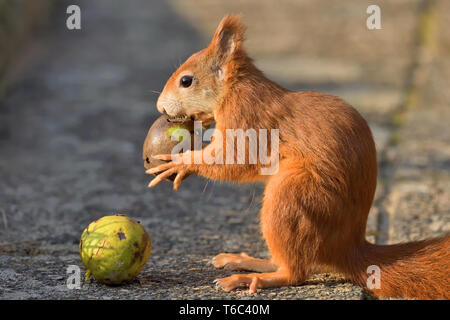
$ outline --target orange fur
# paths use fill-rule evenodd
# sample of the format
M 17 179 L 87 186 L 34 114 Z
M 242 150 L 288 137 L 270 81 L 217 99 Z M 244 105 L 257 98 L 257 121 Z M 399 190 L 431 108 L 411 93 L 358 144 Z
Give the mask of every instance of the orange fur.
M 156 170 L 182 174 L 195 173 L 211 179 L 242 182 L 262 181 L 266 184 L 261 215 L 261 229 L 271 254 L 269 261 L 236 255 L 219 255 L 214 262 L 217 268 L 227 264 L 235 269 L 249 269 L 266 272 L 261 274 L 236 275 L 217 281 L 225 290 L 232 290 L 244 282 L 253 292 L 256 288 L 301 284 L 317 269 L 335 270 L 347 276 L 350 280 L 366 289 L 367 266 L 378 265 L 381 269 L 381 289 L 373 291 L 377 296 L 448 299 L 450 288 L 447 272 L 450 268 L 450 237 L 440 239 L 386 246 L 369 244 L 365 239 L 367 217 L 373 200 L 377 178 L 377 166 L 375 146 L 369 126 L 357 111 L 338 97 L 315 92 L 291 92 L 268 79 L 253 64 L 243 48 L 244 29 L 239 16 L 227 16 L 221 22 L 209 47 L 193 55 L 169 79 L 158 101 L 158 109 L 171 115 L 182 113 L 190 116 L 215 119 L 216 129 L 225 135 L 225 129 L 280 129 L 280 158 L 279 171 L 273 176 L 260 176 L 261 164 L 166 164 Z M 179 79 L 185 72 L 193 75 L 195 80 L 190 88 L 180 88 Z M 201 153 L 218 147 L 225 154 L 229 146 L 225 141 L 220 145 L 214 139 Z M 171 100 L 176 108 L 166 101 Z

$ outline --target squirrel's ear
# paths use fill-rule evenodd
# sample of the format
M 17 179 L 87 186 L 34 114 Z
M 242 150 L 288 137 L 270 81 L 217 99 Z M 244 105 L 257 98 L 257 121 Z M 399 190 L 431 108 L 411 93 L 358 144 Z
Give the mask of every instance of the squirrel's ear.
M 215 32 L 211 43 L 210 48 L 212 52 L 216 57 L 218 61 L 219 65 L 223 66 L 234 53 L 239 50 L 242 46 L 245 28 L 242 23 L 240 15 L 228 15 L 223 18 Z

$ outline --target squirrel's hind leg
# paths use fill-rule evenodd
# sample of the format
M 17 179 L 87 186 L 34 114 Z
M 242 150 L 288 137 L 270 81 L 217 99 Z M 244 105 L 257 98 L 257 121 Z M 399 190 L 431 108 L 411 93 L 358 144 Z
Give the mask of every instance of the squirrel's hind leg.
M 229 277 L 224 278 L 215 280 L 216 285 L 228 292 L 240 287 L 249 287 L 249 292 L 254 293 L 256 292 L 258 288 L 280 287 L 290 285 L 290 279 L 289 274 L 287 271 L 280 269 L 276 270 L 278 271 L 266 273 L 242 274 L 235 274 Z
M 251 292 L 255 292 L 259 288 L 277 287 L 301 284 L 314 272 L 317 257 L 318 243 L 317 234 L 314 233 L 314 227 L 306 217 L 307 211 L 302 202 L 305 192 L 311 188 L 308 184 L 309 177 L 296 168 L 291 169 L 282 167 L 276 176 L 271 177 L 266 186 L 261 214 L 261 223 L 262 233 L 267 243 L 271 256 L 270 263 L 277 266 L 276 270 L 264 271 L 266 273 L 236 274 L 229 277 L 216 280 L 217 285 L 227 292 L 239 287 L 248 286 Z M 215 259 L 237 261 L 243 258 L 238 255 L 220 255 Z M 247 260 L 247 264 L 251 261 L 260 259 L 249 258 L 255 260 Z
M 269 260 L 259 259 L 251 257 L 244 252 L 240 254 L 222 253 L 216 256 L 211 260 L 211 264 L 216 268 L 222 268 L 230 270 L 235 270 L 261 272 L 274 272 L 279 268 Z

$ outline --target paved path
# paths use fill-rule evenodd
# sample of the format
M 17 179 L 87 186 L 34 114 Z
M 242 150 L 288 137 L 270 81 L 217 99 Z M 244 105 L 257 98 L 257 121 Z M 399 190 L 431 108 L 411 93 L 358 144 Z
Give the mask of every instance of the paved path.
M 399 1 L 382 5 L 382 31 L 368 31 L 365 26 L 367 2 L 354 0 L 341 5 L 331 1 L 329 7 L 312 2 L 282 2 L 274 8 L 267 2 L 252 0 L 245 4 L 235 0 L 212 5 L 210 1 L 171 0 L 167 2 L 138 0 L 131 2 L 98 0 L 79 2 L 82 9 L 82 31 L 65 30 L 65 6 L 61 3 L 56 9 L 51 31 L 30 47 L 19 81 L 0 106 L 0 116 L 7 119 L 8 128 L 0 130 L 0 299 L 57 298 L 128 299 L 220 298 L 235 299 L 364 299 L 367 294 L 335 275 L 318 275 L 302 286 L 265 290 L 257 295 L 249 295 L 244 291 L 225 293 L 214 288 L 212 280 L 230 273 L 216 270 L 206 262 L 218 252 L 244 252 L 264 258 L 268 254 L 260 235 L 258 221 L 262 187 L 258 185 L 235 185 L 210 182 L 191 176 L 176 194 L 171 192 L 171 185 L 165 183 L 152 190 L 145 188 L 149 178 L 144 173 L 141 148 L 147 129 L 157 116 L 153 90 L 159 91 L 172 71 L 190 54 L 204 47 L 221 17 L 228 12 L 243 12 L 248 27 L 248 47 L 256 62 L 267 74 L 292 89 L 313 89 L 341 95 L 361 111 L 369 121 L 376 138 L 381 170 L 376 202 L 370 215 L 367 238 L 371 241 L 386 243 L 439 235 L 450 231 L 449 211 L 450 187 L 449 111 L 450 37 L 444 27 L 449 21 L 449 6 L 444 0 L 434 3 L 435 14 L 428 15 L 420 1 Z M 134 283 L 117 288 L 91 283 L 82 286 L 81 290 L 68 290 L 65 284 L 67 265 L 80 265 L 78 242 L 82 231 L 93 219 L 119 212 L 126 214 L 140 221 L 150 233 L 154 247 L 149 263 Z M 434 40 L 416 41 L 421 25 Z M 424 27 L 437 20 L 444 21 L 436 29 Z M 431 59 L 422 59 L 419 52 L 430 52 Z

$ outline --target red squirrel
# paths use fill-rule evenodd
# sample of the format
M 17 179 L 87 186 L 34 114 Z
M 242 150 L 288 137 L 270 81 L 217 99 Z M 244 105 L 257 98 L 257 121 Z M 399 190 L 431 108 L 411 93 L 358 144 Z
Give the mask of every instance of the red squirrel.
M 188 163 L 173 161 L 171 155 L 159 155 L 154 157 L 168 162 L 145 172 L 150 174 L 161 173 L 148 185 L 152 187 L 175 173 L 174 188 L 176 192 L 186 174 L 197 174 L 210 179 L 239 182 L 263 182 L 265 186 L 260 221 L 261 231 L 270 252 L 270 260 L 257 259 L 245 254 L 221 253 L 211 260 L 216 268 L 251 271 L 255 273 L 239 274 L 216 280 L 216 284 L 227 291 L 246 285 L 252 293 L 261 288 L 277 287 L 303 284 L 313 272 L 338 272 L 354 283 L 380 297 L 396 297 L 426 299 L 449 299 L 450 236 L 434 239 L 390 245 L 378 245 L 367 242 L 365 236 L 368 213 L 373 201 L 377 179 L 377 165 L 375 145 L 370 128 L 362 116 L 351 106 L 336 96 L 314 92 L 293 92 L 268 79 L 252 62 L 243 47 L 244 28 L 239 15 L 229 15 L 222 19 L 208 47 L 194 54 L 174 72 L 167 82 L 157 101 L 157 110 L 171 117 L 188 117 L 208 122 L 215 121 L 215 131 L 226 136 L 225 129 L 279 129 L 279 157 L 278 172 L 270 175 L 261 175 L 262 163 L 229 164 L 194 162 Z M 222 140 L 214 139 L 214 134 L 211 143 L 203 149 L 185 153 L 190 157 L 207 154 L 226 154 L 230 145 Z M 375 265 L 381 270 L 379 286 L 368 286 L 368 267 Z

